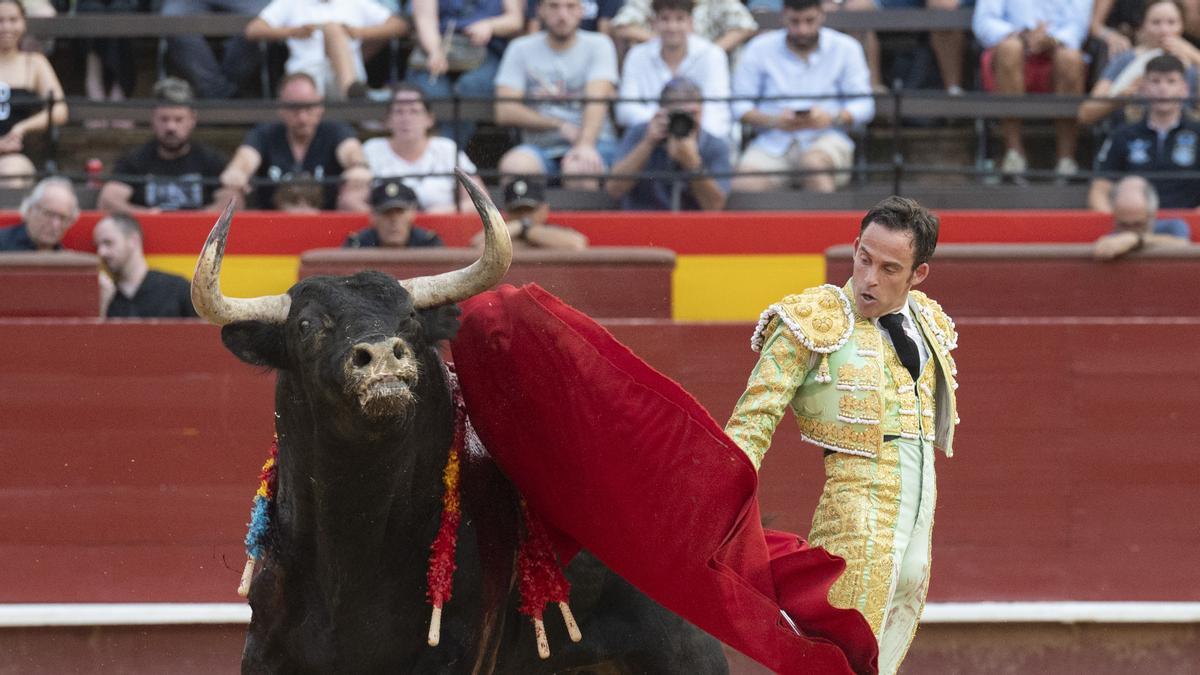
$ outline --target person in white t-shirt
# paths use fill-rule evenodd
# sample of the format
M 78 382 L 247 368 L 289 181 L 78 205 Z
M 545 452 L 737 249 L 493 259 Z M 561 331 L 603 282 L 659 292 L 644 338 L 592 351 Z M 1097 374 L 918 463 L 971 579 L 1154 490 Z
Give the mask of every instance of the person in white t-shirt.
M 699 85 L 704 102 L 703 129 L 715 137 L 728 140 L 732 124 L 729 100 L 707 100 L 726 99 L 730 96 L 730 69 L 727 55 L 719 46 L 693 32 L 693 14 L 694 0 L 653 0 L 653 26 L 657 37 L 631 47 L 624 60 L 619 92 L 620 101 L 615 108 L 617 122 L 624 128 L 650 122 L 659 108 L 658 99 L 666 83 L 677 77 L 685 77 Z
M 422 90 L 413 84 L 403 83 L 394 86 L 388 113 L 385 123 L 391 136 L 370 139 L 364 143 L 364 154 L 373 175 L 403 178 L 403 182 L 416 193 L 421 212 L 450 212 L 460 209 L 469 211 L 473 208 L 468 193 L 456 181 L 453 175 L 454 168 L 460 168 L 470 174 L 476 173 L 476 167 L 463 151 L 458 150 L 452 139 L 430 135 L 437 123 L 425 102 Z M 483 184 L 477 176 L 472 176 L 475 183 L 483 190 Z
M 326 98 L 363 98 L 366 93 L 366 75 L 361 48 L 363 40 L 382 40 L 405 35 L 409 28 L 404 21 L 374 0 L 274 0 L 246 25 L 245 36 L 251 40 L 286 41 L 290 55 L 285 67 L 286 73 L 305 72 L 312 76 Z

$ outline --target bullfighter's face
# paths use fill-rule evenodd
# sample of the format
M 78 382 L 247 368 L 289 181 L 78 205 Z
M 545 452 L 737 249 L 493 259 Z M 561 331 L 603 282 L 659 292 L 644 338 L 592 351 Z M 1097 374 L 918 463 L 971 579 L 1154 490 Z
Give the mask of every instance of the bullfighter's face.
M 898 311 L 906 301 L 910 289 L 925 279 L 930 267 L 926 262 L 914 268 L 915 254 L 913 238 L 909 231 L 893 230 L 873 222 L 862 231 L 859 238 L 855 240 L 852 285 L 858 315 L 867 318 L 873 318 Z

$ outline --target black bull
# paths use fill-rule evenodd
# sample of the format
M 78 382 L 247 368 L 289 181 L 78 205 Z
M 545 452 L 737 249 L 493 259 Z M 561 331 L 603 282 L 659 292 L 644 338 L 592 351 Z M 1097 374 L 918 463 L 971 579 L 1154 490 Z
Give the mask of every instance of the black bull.
M 485 458 L 464 458 L 462 475 L 463 515 L 452 598 L 444 610 L 441 641 L 435 648 L 425 644 L 431 608 L 425 598 L 429 550 L 440 520 L 443 488 L 441 478 L 453 432 L 453 403 L 436 345 L 457 331 L 457 310 L 452 304 L 493 285 L 506 272 L 511 253 L 507 232 L 487 197 L 466 181 L 484 222 L 488 243 L 480 260 L 464 271 L 400 282 L 374 271 L 347 277 L 314 277 L 299 282 L 284 295 L 249 300 L 223 297 L 217 282 L 232 210 L 221 216 L 198 262 L 192 293 L 200 315 L 222 326 L 222 342 L 241 360 L 277 370 L 276 400 L 279 465 L 270 536 L 248 595 L 253 612 L 243 655 L 242 672 L 302 673 L 544 673 L 608 663 L 619 673 L 720 673 L 728 671 L 719 642 L 646 597 L 585 552 L 566 571 L 572 586 L 571 603 L 584 637 L 575 644 L 547 610 L 552 657 L 539 660 L 531 622 L 518 614 L 514 568 L 519 510 L 513 490 Z

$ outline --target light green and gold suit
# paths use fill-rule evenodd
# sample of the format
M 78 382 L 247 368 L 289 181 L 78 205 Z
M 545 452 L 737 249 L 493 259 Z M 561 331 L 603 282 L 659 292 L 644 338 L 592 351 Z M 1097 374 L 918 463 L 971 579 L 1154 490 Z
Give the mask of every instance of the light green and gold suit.
M 848 568 L 831 589 L 829 599 L 835 606 L 858 609 L 867 619 L 880 642 L 880 673 L 894 673 L 907 651 L 923 609 L 929 575 L 929 540 L 936 497 L 933 448 L 952 454 L 953 427 L 957 422 L 954 391 L 957 372 L 951 353 L 958 339 L 953 324 L 938 304 L 916 290 L 909 293 L 909 310 L 923 337 L 929 357 L 915 382 L 875 323 L 857 315 L 848 284 L 845 290 L 826 284 L 783 299 L 765 310 L 752 338 L 752 346 L 761 355 L 725 429 L 758 467 L 769 446 L 774 430 L 787 409 L 791 408 L 805 440 L 828 450 L 825 459 L 826 483 L 814 516 L 809 541 L 845 559 Z

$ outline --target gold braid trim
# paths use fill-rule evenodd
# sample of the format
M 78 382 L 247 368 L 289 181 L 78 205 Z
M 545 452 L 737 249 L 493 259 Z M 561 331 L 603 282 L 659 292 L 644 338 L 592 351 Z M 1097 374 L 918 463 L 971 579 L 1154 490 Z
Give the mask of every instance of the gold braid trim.
M 760 351 L 765 337 L 766 328 L 774 316 L 778 316 L 802 345 L 814 352 L 825 354 L 833 353 L 845 345 L 853 333 L 854 325 L 853 305 L 842 289 L 830 284 L 808 289 L 799 294 L 788 296 L 764 310 L 752 337 L 751 346 L 754 351 Z

